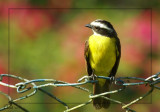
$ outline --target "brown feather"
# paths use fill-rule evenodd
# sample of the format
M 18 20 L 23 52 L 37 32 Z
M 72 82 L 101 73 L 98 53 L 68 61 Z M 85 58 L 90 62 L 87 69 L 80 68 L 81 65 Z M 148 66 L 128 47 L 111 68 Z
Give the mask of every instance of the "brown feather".
M 106 80 L 105 84 L 102 86 L 98 85 L 100 84 L 98 83 L 93 84 L 93 88 L 94 92 L 93 90 L 94 95 L 97 94 L 103 93 L 109 91 L 110 81 L 108 80 Z M 107 108 L 109 107 L 110 103 L 110 101 L 100 97 L 93 99 L 93 104 L 96 109 Z M 111 96 L 109 94 L 104 96 L 107 97 L 109 98 Z

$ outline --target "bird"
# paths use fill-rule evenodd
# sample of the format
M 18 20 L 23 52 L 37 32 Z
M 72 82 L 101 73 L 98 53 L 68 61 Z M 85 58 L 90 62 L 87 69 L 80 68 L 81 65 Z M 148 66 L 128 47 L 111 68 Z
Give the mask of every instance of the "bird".
M 92 77 L 92 79 L 90 80 L 97 80 L 97 82 L 93 83 L 93 95 L 103 93 L 109 91 L 110 86 L 112 81 L 107 79 L 102 79 L 98 78 L 96 79 L 96 76 L 102 76 L 109 77 L 113 80 L 115 76 L 119 65 L 121 54 L 121 46 L 120 41 L 115 30 L 110 22 L 100 19 L 98 19 L 86 25 L 85 26 L 89 28 L 93 31 L 93 33 L 88 39 L 85 43 L 84 56 L 86 61 L 87 71 L 88 75 Z M 93 99 L 93 106 L 97 109 L 105 108 L 106 110 L 110 105 L 110 101 L 105 99 L 101 97 L 98 97 Z M 104 96 L 110 98 L 110 95 L 108 94 Z

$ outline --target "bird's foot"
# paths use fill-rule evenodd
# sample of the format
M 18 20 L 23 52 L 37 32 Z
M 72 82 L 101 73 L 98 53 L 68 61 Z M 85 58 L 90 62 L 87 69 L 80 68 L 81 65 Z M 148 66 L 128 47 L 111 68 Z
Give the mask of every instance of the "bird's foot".
M 111 83 L 115 82 L 115 78 L 116 77 L 112 76 L 110 78 Z
M 96 80 L 97 76 L 95 74 L 91 74 L 90 79 L 91 80 Z

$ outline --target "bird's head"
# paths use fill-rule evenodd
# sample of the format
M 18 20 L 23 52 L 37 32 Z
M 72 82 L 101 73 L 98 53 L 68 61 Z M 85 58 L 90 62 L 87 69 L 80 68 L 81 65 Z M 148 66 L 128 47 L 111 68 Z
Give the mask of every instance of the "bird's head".
M 98 35 L 110 37 L 114 37 L 118 35 L 117 34 L 110 22 L 100 19 L 98 19 L 94 21 L 89 24 L 85 25 L 87 27 L 92 29 L 94 34 L 94 35 Z

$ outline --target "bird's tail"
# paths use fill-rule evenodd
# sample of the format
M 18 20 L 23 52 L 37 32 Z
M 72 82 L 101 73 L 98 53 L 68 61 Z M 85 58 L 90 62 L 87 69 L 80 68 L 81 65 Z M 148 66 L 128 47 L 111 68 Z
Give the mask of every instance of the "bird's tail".
M 110 81 L 111 80 L 107 80 L 103 83 L 105 84 L 99 84 L 99 82 L 94 84 L 93 87 L 93 92 L 94 94 L 98 94 L 109 91 Z M 96 98 L 93 99 L 93 104 L 96 109 L 107 108 L 109 107 L 110 103 L 110 101 L 100 97 Z M 109 93 L 108 95 L 105 95 L 105 97 L 110 97 Z

